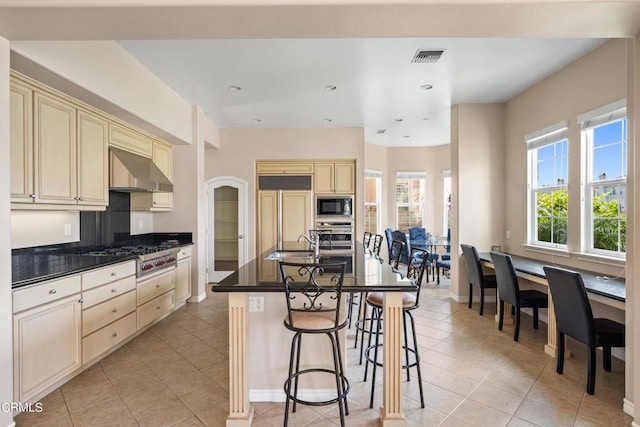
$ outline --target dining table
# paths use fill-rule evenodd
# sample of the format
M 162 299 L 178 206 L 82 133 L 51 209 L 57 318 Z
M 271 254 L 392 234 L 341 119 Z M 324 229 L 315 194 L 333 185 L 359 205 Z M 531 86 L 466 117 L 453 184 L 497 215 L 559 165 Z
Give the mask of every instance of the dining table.
M 317 254 L 307 242 L 282 242 L 258 256 L 218 283 L 211 283 L 211 291 L 228 293 L 229 323 L 229 392 L 230 408 L 226 426 L 250 426 L 255 413 L 249 401 L 247 353 L 260 351 L 253 342 L 248 342 L 248 328 L 258 328 L 262 325 L 249 325 L 248 320 L 248 296 L 253 293 L 285 292 L 279 273 L 273 274 L 281 260 L 322 264 L 327 259 L 335 259 L 335 251 L 321 249 Z M 383 292 L 383 402 L 380 411 L 380 422 L 382 426 L 407 426 L 403 411 L 401 380 L 402 362 L 402 300 L 403 292 L 417 291 L 414 283 L 363 246 L 360 242 L 355 242 L 353 250 L 346 255 L 352 257 L 351 267 L 344 277 L 342 292 L 348 293 L 371 292 Z
M 444 237 L 439 237 L 431 235 L 426 238 L 428 239 L 410 240 L 407 234 L 408 252 L 409 254 L 412 247 L 426 249 L 431 255 L 438 254 L 438 248 L 445 248 L 449 247 L 449 241 Z M 437 268 L 434 261 L 431 266 L 430 270 L 431 274 L 431 280 L 436 280 L 436 272 Z
M 625 311 L 626 291 L 624 277 L 610 277 L 601 273 L 557 264 L 517 255 L 511 255 L 514 268 L 518 277 L 549 287 L 544 270 L 544 266 L 551 265 L 572 270 L 581 274 L 589 300 Z M 548 337 L 544 349 L 548 355 L 555 357 L 557 341 L 555 315 L 551 293 L 547 291 L 548 301 Z M 481 252 L 479 255 L 481 263 L 488 268 L 494 269 L 493 261 L 489 252 Z M 510 324 L 512 321 L 510 309 L 505 308 L 505 324 Z M 565 351 L 565 357 L 569 357 L 569 353 Z

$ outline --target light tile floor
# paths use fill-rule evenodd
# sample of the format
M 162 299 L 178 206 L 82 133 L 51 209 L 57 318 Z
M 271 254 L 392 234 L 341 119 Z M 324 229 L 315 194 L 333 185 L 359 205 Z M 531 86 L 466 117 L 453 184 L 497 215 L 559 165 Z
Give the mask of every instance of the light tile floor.
M 512 340 L 512 326 L 499 333 L 494 319 L 496 304 L 486 304 L 484 317 L 479 316 L 476 304 L 472 310 L 449 299 L 448 282 L 444 281 L 439 287 L 432 283 L 423 285 L 420 308 L 415 311 L 420 352 L 426 408 L 420 409 L 416 373 L 412 368 L 412 381 L 403 383 L 404 412 L 410 426 L 629 426 L 632 419 L 621 411 L 624 392 L 624 363 L 614 358 L 612 373 L 604 372 L 599 351 L 595 396 L 586 395 L 586 357 L 583 345 L 570 341 L 569 347 L 574 356 L 566 361 L 564 375 L 555 374 L 555 360 L 543 353 L 543 346 L 546 341 L 546 323 L 536 332 L 532 327 L 530 316 L 524 316 L 518 344 Z M 23 413 L 16 418 L 17 426 L 103 426 L 224 426 L 228 408 L 227 295 L 209 293 L 208 299 L 199 304 L 188 304 L 43 399 L 44 411 L 40 413 Z M 379 374 L 374 409 L 369 409 L 370 383 L 363 382 L 363 367 L 358 365 L 359 350 L 353 349 L 354 329 L 348 332 L 347 367 L 351 385 L 349 396 L 350 415 L 346 419 L 347 426 L 377 426 L 378 422 L 382 378 Z M 300 407 L 290 418 L 290 426 L 333 426 L 339 424 L 337 405 L 325 407 Z M 255 403 L 254 427 L 282 426 L 285 406 L 280 403 Z

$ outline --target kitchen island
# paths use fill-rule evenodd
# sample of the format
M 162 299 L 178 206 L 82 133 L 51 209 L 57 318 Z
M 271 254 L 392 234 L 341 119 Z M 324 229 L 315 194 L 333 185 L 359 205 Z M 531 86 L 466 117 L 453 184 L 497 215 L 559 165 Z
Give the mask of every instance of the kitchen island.
M 252 348 L 248 339 L 248 301 L 250 293 L 283 292 L 283 288 L 279 278 L 263 274 L 264 270 L 276 271 L 279 260 L 322 263 L 340 256 L 351 257 L 351 271 L 345 275 L 344 292 L 364 292 L 379 291 L 384 292 L 384 303 L 383 310 L 384 328 L 383 406 L 380 410 L 380 418 L 383 426 L 405 426 L 406 422 L 402 411 L 401 374 L 402 359 L 401 354 L 402 332 L 402 292 L 417 290 L 411 281 L 405 278 L 387 264 L 364 250 L 361 244 L 356 243 L 354 252 L 342 253 L 331 251 L 321 251 L 319 255 L 314 254 L 306 243 L 289 242 L 284 243 L 265 252 L 217 284 L 212 284 L 212 292 L 229 292 L 229 350 L 230 368 L 229 377 L 230 411 L 227 421 L 227 426 L 250 426 L 253 418 L 253 409 L 250 405 L 249 400 L 247 354 L 261 349 Z M 271 279 L 264 280 L 260 278 L 268 277 Z M 285 354 L 289 349 L 282 349 Z

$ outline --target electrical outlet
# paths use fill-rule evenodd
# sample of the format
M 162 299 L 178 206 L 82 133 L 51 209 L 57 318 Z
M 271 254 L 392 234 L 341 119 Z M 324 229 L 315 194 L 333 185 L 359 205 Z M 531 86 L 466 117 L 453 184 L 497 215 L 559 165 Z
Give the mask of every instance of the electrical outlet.
M 510 230 L 506 230 L 506 239 L 510 239 L 510 234 L 511 236 Z
M 72 232 L 71 231 L 71 224 L 65 224 L 64 227 L 64 236 L 71 236 Z
M 264 312 L 264 297 L 260 296 L 249 296 L 249 312 Z

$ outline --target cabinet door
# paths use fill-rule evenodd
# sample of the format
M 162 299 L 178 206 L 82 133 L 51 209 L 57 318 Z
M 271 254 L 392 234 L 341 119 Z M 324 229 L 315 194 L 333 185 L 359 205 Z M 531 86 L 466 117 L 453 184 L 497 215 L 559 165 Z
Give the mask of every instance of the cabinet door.
M 316 193 L 334 193 L 334 163 L 316 163 L 314 169 L 314 187 Z
M 108 122 L 94 115 L 84 111 L 78 111 L 78 204 L 108 206 Z
M 171 147 L 154 141 L 153 148 L 153 161 L 164 174 L 172 181 L 172 156 Z M 172 208 L 173 193 L 158 192 L 153 194 L 153 208 Z
M 336 193 L 344 193 L 351 194 L 355 193 L 355 163 L 336 163 L 334 166 L 334 175 L 335 179 L 334 184 L 334 189 Z
M 66 298 L 14 315 L 14 364 L 15 398 L 22 402 L 27 401 L 81 366 L 81 306 L 78 295 Z
M 278 240 L 278 192 L 270 190 L 262 190 L 258 192 L 258 229 L 257 256 L 259 260 L 259 277 L 261 281 L 274 281 L 278 279 L 277 270 L 277 263 L 269 262 L 265 262 L 261 259 L 263 253 L 277 244 Z
M 76 108 L 60 99 L 36 92 L 34 96 L 35 109 L 34 120 L 35 124 L 34 130 L 36 168 L 35 172 L 36 194 L 36 202 L 60 204 L 76 204 L 77 186 L 77 175 L 76 166 L 77 162 L 76 143 Z
M 281 227 L 282 241 L 296 241 L 301 234 L 308 235 L 312 222 L 311 191 L 282 191 L 282 204 L 281 209 L 282 223 Z
M 176 303 L 180 304 L 190 298 L 192 293 L 191 290 L 191 259 L 189 258 L 178 260 L 176 268 Z
M 33 202 L 34 191 L 33 176 L 33 112 L 32 108 L 33 91 L 29 88 L 11 80 L 10 95 L 10 152 L 11 168 L 10 172 L 11 192 L 11 202 Z

